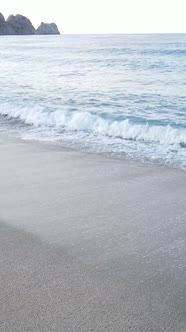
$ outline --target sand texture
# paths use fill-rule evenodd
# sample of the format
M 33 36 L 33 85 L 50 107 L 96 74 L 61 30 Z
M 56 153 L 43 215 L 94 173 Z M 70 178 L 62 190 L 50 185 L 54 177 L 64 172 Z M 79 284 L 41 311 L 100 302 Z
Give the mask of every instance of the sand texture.
M 186 209 L 186 172 L 177 170 L 126 161 L 111 160 L 103 157 L 62 150 L 58 147 L 25 142 L 1 137 L 0 142 L 0 322 L 0 331 L 5 332 L 30 331 L 37 332 L 86 332 L 90 331 L 137 332 L 186 332 L 186 280 L 185 276 L 186 266 L 184 241 L 185 237 Z

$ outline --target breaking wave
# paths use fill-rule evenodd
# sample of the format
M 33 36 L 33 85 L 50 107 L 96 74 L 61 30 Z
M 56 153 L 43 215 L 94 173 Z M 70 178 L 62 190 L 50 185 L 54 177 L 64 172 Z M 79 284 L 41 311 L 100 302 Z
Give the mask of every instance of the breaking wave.
M 21 107 L 9 107 L 5 106 L 1 106 L 0 113 L 8 118 L 12 118 L 20 120 L 26 124 L 32 125 L 36 127 L 51 127 L 58 131 L 62 130 L 66 132 L 85 132 L 91 135 L 100 136 L 105 136 L 113 138 L 118 138 L 126 140 L 140 141 L 148 143 L 152 142 L 156 142 L 162 145 L 171 145 L 178 144 L 182 147 L 186 147 L 186 132 L 185 128 L 176 128 L 170 125 L 153 125 L 148 122 L 142 124 L 136 123 L 128 119 L 119 119 L 114 115 L 108 115 L 108 117 L 88 112 L 72 111 L 64 111 L 58 110 L 52 111 L 48 109 L 43 109 L 40 107 L 25 108 Z

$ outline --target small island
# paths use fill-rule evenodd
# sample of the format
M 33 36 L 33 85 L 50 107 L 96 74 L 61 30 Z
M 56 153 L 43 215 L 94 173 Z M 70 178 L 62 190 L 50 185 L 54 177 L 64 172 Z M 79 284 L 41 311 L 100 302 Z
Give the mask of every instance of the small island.
M 6 21 L 4 17 L 0 12 L 0 35 L 59 35 L 60 33 L 58 28 L 56 24 L 54 23 L 46 23 L 42 22 L 39 27 L 36 30 L 28 18 L 24 16 L 19 14 L 14 16 L 15 15 L 10 15 Z

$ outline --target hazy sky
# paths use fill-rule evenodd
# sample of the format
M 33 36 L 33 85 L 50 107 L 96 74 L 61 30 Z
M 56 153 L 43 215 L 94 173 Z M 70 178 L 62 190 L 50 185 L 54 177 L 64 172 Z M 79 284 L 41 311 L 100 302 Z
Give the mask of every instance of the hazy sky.
M 6 18 L 10 14 L 15 14 L 19 13 L 29 17 L 36 28 L 41 21 L 52 22 L 56 22 L 62 33 L 140 33 L 179 32 L 186 32 L 186 0 L 29 0 L 0 0 L 0 10 Z

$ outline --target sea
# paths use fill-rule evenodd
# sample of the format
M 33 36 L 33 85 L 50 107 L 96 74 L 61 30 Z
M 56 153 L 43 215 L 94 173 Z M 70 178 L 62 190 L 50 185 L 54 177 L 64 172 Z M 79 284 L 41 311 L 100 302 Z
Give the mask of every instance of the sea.
M 51 142 L 65 147 L 79 150 L 89 153 L 102 154 L 112 158 L 131 159 L 149 163 L 154 163 L 186 170 L 186 34 L 147 34 L 131 35 L 118 34 L 114 35 L 71 35 L 49 36 L 0 36 L 0 133 L 17 136 L 24 140 Z

